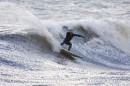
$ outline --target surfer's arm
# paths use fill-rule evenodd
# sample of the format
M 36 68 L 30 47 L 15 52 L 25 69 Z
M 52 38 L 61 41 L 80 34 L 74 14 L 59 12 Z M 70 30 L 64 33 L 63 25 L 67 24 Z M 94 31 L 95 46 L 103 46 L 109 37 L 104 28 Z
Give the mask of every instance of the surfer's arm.
M 84 36 L 76 34 L 74 34 L 74 36 L 81 37 L 85 38 L 84 37 Z

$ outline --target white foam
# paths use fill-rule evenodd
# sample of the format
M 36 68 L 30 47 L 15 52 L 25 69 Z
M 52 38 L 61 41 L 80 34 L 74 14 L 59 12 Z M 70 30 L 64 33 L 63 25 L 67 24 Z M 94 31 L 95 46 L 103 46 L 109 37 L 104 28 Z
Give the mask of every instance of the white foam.
M 130 41 L 130 37 L 129 32 L 130 34 L 130 28 L 129 30 L 130 26 L 127 24 L 129 23 L 122 20 L 112 19 L 89 19 L 91 20 L 87 20 L 75 21 L 66 22 L 63 24 L 69 27 L 69 29 L 72 29 L 76 27 L 74 26 L 81 26 L 85 29 L 88 30 L 86 29 L 90 29 L 94 32 L 99 35 L 102 40 L 107 42 L 117 47 L 117 48 L 122 50 L 123 52 L 130 53 L 130 45 L 129 47 Z
M 18 21 L 17 21 L 20 26 L 23 26 L 22 30 L 17 30 L 21 33 L 27 33 L 25 34 L 32 33 L 37 34 L 41 36 L 46 39 L 50 44 L 54 52 L 59 52 L 61 48 L 61 46 L 60 44 L 63 40 L 65 38 L 66 32 L 63 28 L 63 26 L 67 26 L 69 31 L 70 30 L 81 29 L 80 26 L 81 26 L 83 30 L 80 31 L 82 32 L 77 32 L 81 30 L 76 30 L 76 33 L 78 33 L 82 35 L 83 34 L 81 33 L 86 34 L 87 37 L 87 31 L 92 30 L 89 32 L 93 33 L 92 32 L 99 36 L 97 40 L 95 40 L 92 38 L 89 40 L 85 41 L 80 39 L 77 42 L 76 39 L 73 39 L 72 42 L 75 46 L 72 47 L 72 51 L 82 54 L 84 56 L 88 55 L 86 54 L 89 53 L 90 53 L 90 58 L 88 59 L 91 59 L 97 55 L 96 57 L 98 57 L 98 54 L 95 53 L 99 53 L 97 47 L 100 50 L 101 45 L 105 45 L 103 49 L 104 49 L 103 53 L 104 51 L 105 53 L 105 47 L 107 51 L 107 49 L 105 46 L 113 45 L 114 46 L 124 52 L 129 53 L 130 51 L 129 43 L 130 39 L 129 32 L 129 26 L 124 22 L 120 20 L 112 19 L 94 19 L 82 20 L 66 21 L 60 22 L 52 21 L 46 20 L 48 21 L 42 21 L 35 16 L 30 12 L 24 8 L 21 7 L 11 3 L 7 4 L 9 3 L 4 3 L 5 4 L 6 4 L 6 8 L 2 7 L 5 9 L 8 9 L 6 10 L 10 13 L 9 15 L 11 19 L 11 15 L 10 14 L 15 14 L 17 18 Z M 94 60 L 102 64 L 104 64 L 109 66 L 110 62 L 106 63 L 106 64 L 100 59 L 102 58 Z M 97 46 L 95 47 L 90 47 L 90 52 L 88 52 L 88 46 L 87 48 L 84 44 L 88 43 L 88 41 L 91 46 Z M 16 23 L 8 23 L 11 25 L 15 27 Z M 93 56 L 93 52 L 96 54 Z M 114 64 L 110 65 L 113 66 Z M 77 46 L 77 43 L 79 45 Z M 81 50 L 80 51 L 80 52 L 77 51 Z M 114 66 L 117 67 L 117 65 Z M 13 12 L 12 10 L 13 7 Z M 1 14 L 3 15 L 2 12 Z M 101 44 L 96 44 L 99 43 Z M 108 57 L 110 56 L 105 56 Z M 7 13 L 6 15 L 8 15 Z M 17 29 L 19 29 L 18 27 Z M 86 33 L 84 33 L 85 31 Z M 95 35 L 94 37 L 96 37 Z M 92 53 L 91 52 L 92 51 L 93 51 Z M 3 5 L 3 2 L 2 4 Z M 92 41 L 93 40 L 95 41 Z M 129 67 L 128 68 L 129 70 Z

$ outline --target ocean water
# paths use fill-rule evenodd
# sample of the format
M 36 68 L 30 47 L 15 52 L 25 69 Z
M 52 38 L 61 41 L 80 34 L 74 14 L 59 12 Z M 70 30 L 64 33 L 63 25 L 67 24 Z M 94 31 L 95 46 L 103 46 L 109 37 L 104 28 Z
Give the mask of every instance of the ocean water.
M 128 0 L 80 0 L 0 0 L 0 63 L 0 86 L 129 86 L 130 84 L 130 24 L 130 1 Z M 85 38 L 74 37 L 71 42 L 73 44 L 72 47 L 71 52 L 82 57 L 83 58 L 79 58 L 75 57 L 75 60 L 71 60 L 66 57 L 63 57 L 60 53 L 61 48 L 68 49 L 68 46 L 66 45 L 61 46 L 60 44 L 65 37 L 67 31 L 73 31 L 73 32 L 84 36 Z

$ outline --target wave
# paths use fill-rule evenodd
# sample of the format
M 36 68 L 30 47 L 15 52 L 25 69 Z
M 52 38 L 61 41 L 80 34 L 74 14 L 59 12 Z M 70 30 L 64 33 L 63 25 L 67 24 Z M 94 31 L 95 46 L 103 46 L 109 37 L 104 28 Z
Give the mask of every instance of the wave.
M 60 52 L 60 48 L 61 50 L 62 48 L 60 44 L 63 40 L 65 37 L 67 31 L 72 31 L 75 33 L 85 36 L 85 39 L 75 37 L 72 41 L 72 49 L 71 51 L 84 57 L 83 59 L 84 63 L 89 63 L 103 66 L 118 69 L 130 69 L 130 56 L 129 58 L 130 50 L 130 45 L 129 47 L 130 41 L 130 31 L 128 23 L 122 20 L 112 19 L 95 19 L 81 20 L 67 21 L 61 22 L 41 20 L 39 19 L 30 12 L 24 8 L 18 6 L 11 3 L 0 3 L 0 15 L 4 15 L 5 12 L 9 12 L 5 16 L 9 16 L 11 23 L 10 22 L 6 22 L 6 17 L 3 18 L 5 18 L 5 22 L 0 22 L 0 26 L 5 26 L 1 28 L 0 29 L 1 31 L 0 36 L 0 40 L 8 42 L 20 46 L 21 42 L 22 43 L 26 45 L 19 47 L 28 51 L 28 49 L 32 49 L 31 47 L 36 47 L 33 49 L 39 50 L 47 54 L 49 54 L 48 57 L 50 56 L 54 57 L 52 56 L 58 57 L 53 53 L 57 52 Z M 7 25 L 12 26 L 16 29 L 10 30 L 10 27 Z M 17 17 L 14 21 L 12 15 Z M 64 45 L 63 48 L 68 48 L 68 46 Z M 3 7 L 6 10 L 6 11 L 3 11 Z M 31 51 L 35 53 L 37 52 Z M 7 29 L 6 30 L 6 31 L 3 30 Z
M 71 21 L 68 23 L 67 23 L 70 30 L 72 30 L 77 33 L 82 34 L 85 36 L 86 36 L 87 41 L 88 41 L 96 37 L 100 38 L 100 39 L 108 44 L 109 44 L 116 47 L 118 49 L 129 54 L 130 52 L 129 53 L 130 48 L 129 46 L 130 38 L 129 40 L 130 36 L 130 34 L 129 36 L 130 31 L 128 23 L 120 20 L 108 19 L 98 19 L 100 20 L 94 19 L 90 19 L 92 20 L 87 20 L 75 21 Z

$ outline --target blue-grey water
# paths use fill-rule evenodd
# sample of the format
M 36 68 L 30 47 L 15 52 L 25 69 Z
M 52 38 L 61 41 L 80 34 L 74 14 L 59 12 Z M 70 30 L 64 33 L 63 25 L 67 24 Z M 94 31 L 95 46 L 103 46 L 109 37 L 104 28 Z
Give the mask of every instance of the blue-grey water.
M 130 10 L 130 1 L 128 0 L 91 0 L 0 0 L 0 86 L 129 86 L 130 84 L 130 29 Z M 75 57 L 76 60 L 71 60 L 61 55 L 60 52 L 61 48 L 67 49 L 68 47 L 67 45 L 61 46 L 60 44 L 65 37 L 67 31 L 73 31 L 73 32 L 84 36 L 85 38 L 74 37 L 71 42 L 73 44 L 72 47 L 71 52 L 82 57 L 83 58 L 79 58 Z

